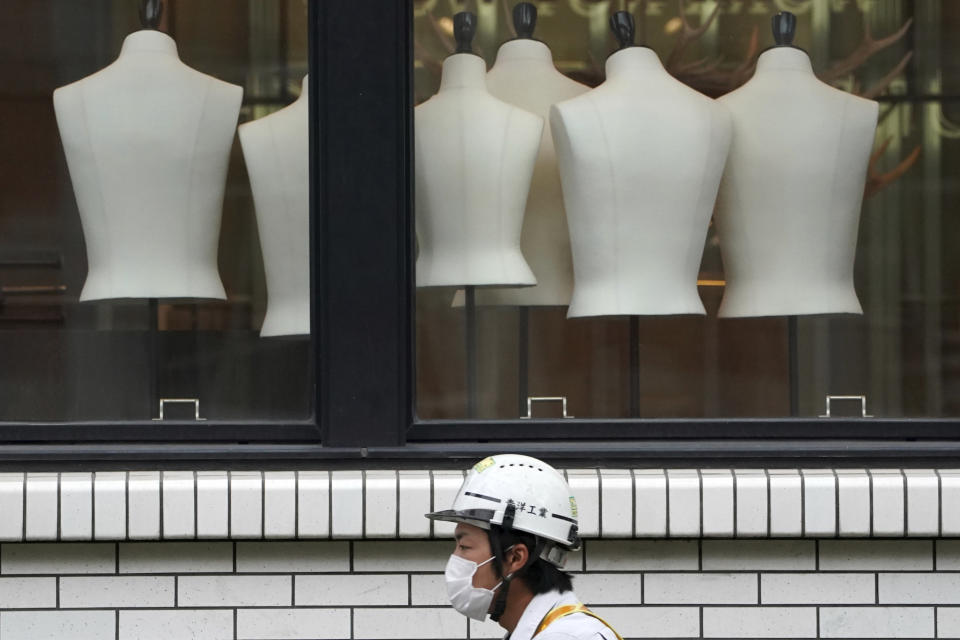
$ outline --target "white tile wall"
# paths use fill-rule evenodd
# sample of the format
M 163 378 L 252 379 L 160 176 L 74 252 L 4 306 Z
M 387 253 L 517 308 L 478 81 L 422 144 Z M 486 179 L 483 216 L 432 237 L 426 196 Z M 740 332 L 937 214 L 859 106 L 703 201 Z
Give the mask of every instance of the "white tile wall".
M 936 570 L 960 570 L 960 540 L 952 539 L 942 539 L 935 542 L 936 550 Z
M 128 543 L 4 543 L 0 548 L 0 638 L 99 638 L 172 640 L 206 638 L 275 640 L 285 638 L 338 638 L 364 640 L 427 638 L 470 638 L 499 638 L 503 630 L 490 622 L 470 624 L 447 605 L 442 570 L 450 546 L 448 541 L 220 541 Z M 580 598 L 615 625 L 626 638 L 815 638 L 934 637 L 934 619 L 941 637 L 960 637 L 960 573 L 949 569 L 932 570 L 934 547 L 932 540 L 606 540 L 589 538 L 574 562 L 574 585 Z M 940 541 L 939 555 L 947 559 L 957 541 Z
M 661 571 L 696 570 L 699 566 L 699 551 L 697 541 L 676 541 L 672 540 L 642 541 L 621 541 L 597 540 L 591 542 L 589 548 L 589 561 L 591 570 L 606 571 L 624 570 L 629 571 Z
M 0 540 L 6 541 L 24 539 L 24 522 L 23 518 L 25 474 L 15 473 L 2 473 L 0 477 L 0 512 L 3 516 L 0 520 Z
M 904 513 L 905 487 L 905 479 L 900 470 L 871 470 L 873 498 L 873 535 L 878 536 L 902 536 L 906 533 Z
M 196 533 L 195 524 L 195 490 L 194 473 L 190 471 L 163 471 L 161 487 L 162 495 L 162 530 L 164 539 L 171 539 L 194 538 Z
M 960 638 L 960 607 L 938 607 L 936 612 L 937 630 L 937 638 Z
M 934 636 L 935 612 L 933 607 L 825 607 L 820 610 L 820 632 L 822 638 L 930 638 Z
M 331 475 L 331 509 L 332 519 L 331 524 L 332 538 L 358 538 L 363 536 L 364 510 L 363 471 L 334 471 Z
M 94 476 L 94 515 L 93 519 L 94 531 L 94 537 L 98 540 L 121 540 L 127 537 L 127 523 L 126 500 L 127 478 L 126 472 L 96 472 Z
M 837 490 L 839 505 L 839 535 L 845 537 L 865 537 L 871 534 L 871 525 L 870 477 L 865 470 L 843 470 L 837 470 Z
M 0 613 L 0 636 L 7 640 L 114 640 L 116 635 L 116 613 L 112 611 L 7 611 Z
M 394 538 L 398 536 L 398 473 L 393 470 L 368 470 L 365 476 L 365 531 L 366 537 L 375 538 Z
M 960 604 L 960 574 L 954 573 L 913 573 L 891 574 L 881 573 L 878 577 L 879 604 Z
M 861 541 L 821 540 L 819 544 L 819 569 L 825 571 L 848 571 L 855 570 L 878 571 L 929 571 L 933 569 L 933 542 L 928 540 L 869 540 Z
M 371 541 L 369 542 L 353 542 L 353 570 L 357 572 L 415 572 L 426 571 L 443 572 L 449 555 L 453 552 L 454 546 L 452 541 L 388 542 Z
M 122 610 L 119 614 L 119 637 L 123 640 L 234 640 L 233 610 L 199 610 L 181 609 L 179 610 Z
M 707 570 L 787 570 L 791 571 L 804 570 L 813 570 L 816 565 L 816 548 L 813 540 L 704 540 L 702 544 L 702 569 Z
M 209 538 L 226 538 L 229 534 L 229 481 L 227 472 L 221 471 L 198 472 L 197 477 L 196 497 L 197 503 L 197 537 L 202 539 Z
M 768 484 L 765 472 L 761 470 L 737 470 L 735 474 L 736 486 L 736 536 L 753 537 L 766 536 L 768 532 Z
M 697 470 L 680 470 L 667 470 L 668 488 L 668 535 L 680 537 L 694 537 L 700 535 L 701 491 L 700 476 Z
M 432 510 L 432 498 L 430 486 L 431 481 L 429 472 L 421 471 L 399 470 L 398 475 L 398 487 L 399 533 L 400 537 L 423 538 L 429 537 L 431 522 L 421 515 Z
M 761 604 L 810 604 L 823 605 L 846 604 L 876 604 L 876 576 L 868 573 L 811 573 L 773 573 L 761 575 Z
M 749 573 L 652 573 L 644 576 L 644 604 L 758 604 L 758 575 Z
M 233 538 L 260 538 L 263 534 L 263 474 L 259 472 L 239 471 L 229 472 L 230 496 L 230 533 Z
M 634 513 L 634 480 L 630 470 L 614 470 L 600 470 L 601 501 L 602 506 L 600 528 L 604 537 L 619 538 L 633 538 L 634 525 L 633 521 Z
M 159 539 L 161 531 L 160 522 L 160 472 L 151 472 L 131 471 L 128 476 L 127 499 L 127 508 L 128 516 L 127 525 L 129 538 L 134 540 Z
M 41 473 L 27 473 L 26 535 L 27 539 L 41 541 L 56 540 L 58 536 L 59 494 L 59 478 L 57 474 Z
M 355 613 L 353 622 L 354 638 L 362 638 L 392 640 L 421 640 L 455 638 L 464 638 L 467 632 L 467 619 L 448 606 L 440 608 L 418 608 L 415 615 L 410 615 L 410 610 L 401 608 L 370 608 Z
M 770 486 L 770 509 L 771 515 L 770 536 L 800 537 L 803 533 L 802 509 L 803 497 L 801 476 L 797 470 L 785 470 L 776 469 L 768 471 Z
M 296 536 L 296 474 L 292 472 L 265 472 L 264 477 L 264 484 L 263 511 L 264 515 L 263 534 L 264 538 L 292 538 Z
M 143 540 L 172 539 L 407 538 L 448 537 L 454 526 L 449 523 L 432 524 L 421 515 L 449 504 L 463 479 L 462 470 L 232 471 L 199 471 L 0 474 L 0 540 Z M 805 537 L 811 538 L 887 536 L 904 537 L 960 536 L 960 470 L 731 469 L 571 469 L 565 471 L 579 505 L 581 534 L 586 538 Z
M 295 576 L 295 605 L 334 606 L 406 605 L 409 601 L 408 576 L 401 574 L 364 574 L 360 575 L 329 575 Z
M 836 512 L 837 508 L 836 499 L 836 478 L 832 470 L 824 470 L 809 469 L 802 470 L 803 494 L 803 532 L 805 536 L 814 537 L 826 537 L 836 535 L 837 531 Z
M 88 540 L 92 538 L 93 532 L 93 473 L 65 473 L 60 475 L 60 540 Z
M 160 573 L 164 574 L 185 573 L 206 573 L 231 572 L 233 568 L 234 545 L 229 542 L 144 542 L 140 543 L 121 543 L 118 550 L 119 566 L 119 574 L 143 574 Z
M 809 607 L 756 607 L 752 608 L 740 607 L 703 607 L 703 638 L 817 638 L 817 610 Z
M 0 573 L 5 575 L 68 574 L 111 574 L 116 572 L 116 545 L 109 543 L 89 543 L 55 544 L 28 543 L 24 544 L 0 544 Z
M 238 572 L 251 573 L 327 572 L 345 572 L 350 570 L 350 558 L 349 543 L 344 541 L 329 542 L 307 541 L 256 542 L 236 542 L 236 564 Z
M 0 610 L 9 609 L 40 608 L 56 608 L 57 596 L 57 580 L 53 577 L 41 577 L 39 578 L 0 578 Z
M 237 640 L 285 640 L 322 638 L 331 640 L 350 639 L 351 618 L 349 609 L 297 608 L 299 609 L 242 609 L 237 612 Z
M 904 470 L 907 484 L 907 533 L 911 536 L 938 536 L 940 531 L 940 480 L 935 470 Z
M 259 575 L 253 576 L 231 575 L 219 576 L 182 576 L 178 578 L 177 606 L 190 607 L 216 607 L 291 606 L 293 597 L 293 578 L 289 575 Z
M 316 538 L 325 538 L 330 537 L 330 510 L 329 485 L 330 473 L 326 471 L 299 471 L 298 476 L 298 533 L 299 537 Z
M 470 624 L 447 606 L 442 571 L 452 547 L 451 540 L 428 540 L 433 534 L 422 514 L 452 498 L 463 476 L 460 471 L 169 472 L 153 472 L 129 472 L 0 474 L 0 585 L 0 638 L 112 638 L 121 640 L 335 638 L 371 640 L 394 638 L 501 638 L 504 631 L 491 622 Z M 960 533 L 960 472 L 952 470 L 702 470 L 580 469 L 569 471 L 588 531 L 583 551 L 571 555 L 577 593 L 630 638 L 920 637 L 960 637 L 960 540 L 933 538 Z M 26 533 L 28 539 L 82 541 L 18 543 Z M 162 537 L 208 539 L 157 542 Z
M 664 537 L 667 533 L 667 503 L 666 476 L 664 470 L 635 470 L 634 474 L 635 488 L 635 498 L 636 528 L 635 533 L 637 537 Z
M 59 600 L 61 608 L 144 608 L 173 607 L 175 603 L 175 578 L 171 576 L 90 576 L 72 577 L 60 577 L 59 588 Z
M 702 507 L 703 536 L 710 537 L 728 537 L 734 534 L 734 473 L 726 468 L 716 470 L 703 470 L 701 474 L 703 498 Z

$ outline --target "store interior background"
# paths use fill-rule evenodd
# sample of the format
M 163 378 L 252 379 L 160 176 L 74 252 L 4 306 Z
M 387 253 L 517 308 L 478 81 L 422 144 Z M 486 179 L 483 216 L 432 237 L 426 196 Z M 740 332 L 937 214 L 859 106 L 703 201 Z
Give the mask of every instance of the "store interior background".
M 769 25 L 772 14 L 785 9 L 798 15 L 796 45 L 809 52 L 815 72 L 834 86 L 861 94 L 877 85 L 911 53 L 882 94 L 874 162 L 862 211 L 855 269 L 856 289 L 865 314 L 727 319 L 716 318 L 723 286 L 700 286 L 707 316 L 662 316 L 565 319 L 565 307 L 529 307 L 527 383 L 520 384 L 521 312 L 515 307 L 478 306 L 478 418 L 514 418 L 525 413 L 525 396 L 567 396 L 569 412 L 577 417 L 622 418 L 813 417 L 824 413 L 825 395 L 866 395 L 869 413 L 878 417 L 945 417 L 958 415 L 960 396 L 960 341 L 958 307 L 960 264 L 957 259 L 957 171 L 960 106 L 956 100 L 960 73 L 956 34 L 960 28 L 960 5 L 950 1 L 792 0 L 637 0 L 540 0 L 535 36 L 551 48 L 557 68 L 570 77 L 593 87 L 603 80 L 603 62 L 616 47 L 607 22 L 611 12 L 627 9 L 635 15 L 639 43 L 652 47 L 677 78 L 709 96 L 719 97 L 750 76 L 750 60 L 773 43 Z M 450 289 L 420 289 L 417 294 L 418 408 L 421 419 L 462 419 L 466 412 L 464 309 L 452 307 Z M 427 0 L 415 2 L 415 95 L 420 103 L 439 87 L 440 63 L 449 52 L 451 15 L 465 9 L 479 14 L 474 50 L 492 67 L 499 44 L 513 37 L 509 2 Z M 718 238 L 711 224 L 701 265 L 700 281 L 724 280 Z M 837 73 L 838 66 L 859 61 L 866 26 L 877 40 L 895 33 L 912 20 L 904 35 L 847 72 Z M 671 62 L 685 25 L 698 28 L 717 9 L 718 17 Z M 634 332 L 638 387 L 631 390 L 631 320 L 638 325 Z M 860 403 L 835 403 L 832 414 L 860 415 Z M 537 417 L 558 416 L 559 405 L 536 407 Z M 899 169 L 903 175 L 882 186 L 880 177 Z
M 89 75 L 115 61 L 125 36 L 141 28 L 137 2 L 126 0 L 9 0 L 0 19 L 0 259 L 0 407 L 0 421 L 141 421 L 157 417 L 159 397 L 200 398 L 202 415 L 210 420 L 256 419 L 261 421 L 307 419 L 312 413 L 311 349 L 309 336 L 262 339 L 257 335 L 265 312 L 267 296 L 253 201 L 239 140 L 235 137 L 226 185 L 218 261 L 228 301 L 132 299 L 77 303 L 87 270 L 82 229 L 53 110 L 52 91 Z M 161 30 L 175 38 L 181 60 L 193 69 L 245 88 L 239 124 L 260 118 L 295 101 L 307 68 L 306 0 L 166 0 Z M 193 406 L 168 405 L 166 417 L 193 419 Z

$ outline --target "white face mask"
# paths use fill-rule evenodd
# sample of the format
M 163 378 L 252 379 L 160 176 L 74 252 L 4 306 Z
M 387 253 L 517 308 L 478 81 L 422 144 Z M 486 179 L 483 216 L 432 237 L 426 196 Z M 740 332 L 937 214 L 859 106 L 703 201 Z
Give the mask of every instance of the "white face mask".
M 445 568 L 445 579 L 449 601 L 455 610 L 468 617 L 482 622 L 486 616 L 496 590 L 503 582 L 498 583 L 493 589 L 474 587 L 472 582 L 474 575 L 480 567 L 492 561 L 494 556 L 479 564 L 456 555 L 451 555 Z

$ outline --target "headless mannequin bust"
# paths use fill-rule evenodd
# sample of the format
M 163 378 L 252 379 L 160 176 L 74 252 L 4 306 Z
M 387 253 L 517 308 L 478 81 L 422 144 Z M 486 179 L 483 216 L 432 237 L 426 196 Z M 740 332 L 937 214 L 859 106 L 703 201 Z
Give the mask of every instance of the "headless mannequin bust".
M 260 336 L 310 334 L 309 195 L 308 77 L 304 77 L 301 96 L 292 104 L 270 115 L 239 127 L 239 135 L 252 186 L 267 283 L 267 309 Z
M 567 317 L 610 315 L 701 314 L 706 312 L 697 292 L 697 278 L 708 226 L 730 139 L 730 121 L 724 107 L 670 77 L 651 48 L 633 46 L 632 16 L 620 11 L 610 21 L 623 47 L 606 60 L 606 81 L 591 92 L 553 106 L 551 118 L 569 224 L 575 272 L 575 288 Z
M 534 170 L 522 228 L 521 250 L 536 277 L 537 285 L 531 288 L 489 289 L 478 292 L 477 299 L 480 304 L 526 305 L 569 305 L 573 287 L 573 269 L 569 236 L 553 140 L 547 124 L 542 136 Z M 536 9 L 531 3 L 520 3 L 514 7 L 514 26 L 519 38 L 504 43 L 498 51 L 496 61 L 486 77 L 489 93 L 499 99 L 547 119 L 551 105 L 584 94 L 589 88 L 564 76 L 554 65 L 551 52 L 547 45 L 531 38 L 536 20 Z
M 190 69 L 178 59 L 176 43 L 164 33 L 147 29 L 128 35 L 117 60 L 102 71 L 54 91 L 55 112 L 78 205 L 87 250 L 88 270 L 80 301 L 117 298 L 226 298 L 216 265 L 220 220 L 229 156 L 242 98 L 242 89 Z
M 440 91 L 415 109 L 416 183 L 416 224 L 419 246 L 417 265 L 417 286 L 498 285 L 534 285 L 537 281 L 521 252 L 520 241 L 524 210 L 543 127 L 543 119 L 496 99 L 486 91 L 486 66 L 482 58 L 468 52 L 476 20 L 463 12 L 454 17 L 459 50 L 444 61 Z
M 764 52 L 759 58 L 755 75 L 746 85 L 719 99 L 732 113 L 734 137 L 720 193 L 717 223 L 727 285 L 719 311 L 720 317 L 734 317 L 862 312 L 853 284 L 854 257 L 865 178 L 877 122 L 878 104 L 829 87 L 815 77 L 806 53 L 789 45 L 793 29 L 789 29 L 789 41 Z

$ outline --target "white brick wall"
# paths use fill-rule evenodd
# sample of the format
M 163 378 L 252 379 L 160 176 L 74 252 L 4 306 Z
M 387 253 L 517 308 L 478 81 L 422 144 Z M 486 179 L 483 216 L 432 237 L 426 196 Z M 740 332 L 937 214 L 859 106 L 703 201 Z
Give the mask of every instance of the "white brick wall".
M 450 527 L 433 529 L 421 514 L 449 500 L 463 475 L 460 471 L 344 471 L 128 472 L 0 474 L 0 640 L 273 640 L 325 638 L 351 640 L 502 638 L 503 630 L 493 622 L 469 622 L 447 606 L 442 572 L 451 547 Z M 566 471 L 580 503 L 586 543 L 567 563 L 580 596 L 628 638 L 960 638 L 960 540 L 937 537 L 960 534 L 960 472 L 924 470 L 700 470 L 579 469 Z
M 0 544 L 0 639 L 112 640 L 272 640 L 325 638 L 349 640 L 500 638 L 503 631 L 494 623 L 470 623 L 447 605 L 442 572 L 453 541 L 329 540 L 292 542 L 209 541 L 21 544 Z M 605 540 L 589 538 L 571 566 L 575 587 L 582 599 L 621 631 L 625 638 L 960 638 L 960 572 L 946 559 L 933 568 L 933 557 L 952 559 L 957 552 L 957 540 L 851 540 L 701 541 Z

